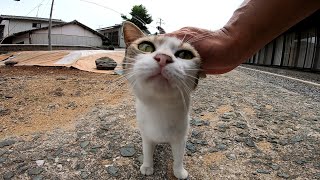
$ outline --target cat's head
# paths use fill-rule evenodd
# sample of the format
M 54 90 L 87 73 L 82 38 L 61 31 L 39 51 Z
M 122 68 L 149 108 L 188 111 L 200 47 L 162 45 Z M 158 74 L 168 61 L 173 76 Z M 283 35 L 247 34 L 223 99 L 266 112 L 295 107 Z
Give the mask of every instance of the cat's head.
M 125 22 L 123 26 L 124 39 L 127 46 L 125 60 L 124 58 L 123 67 L 127 78 L 133 87 L 134 90 L 139 90 L 145 93 L 145 95 L 156 95 L 160 96 L 162 95 L 166 96 L 171 94 L 180 93 L 189 94 L 197 87 L 200 70 L 201 61 L 198 53 L 190 44 L 182 42 L 182 41 L 174 37 L 169 37 L 161 35 L 155 36 L 147 36 L 135 25 L 129 22 Z

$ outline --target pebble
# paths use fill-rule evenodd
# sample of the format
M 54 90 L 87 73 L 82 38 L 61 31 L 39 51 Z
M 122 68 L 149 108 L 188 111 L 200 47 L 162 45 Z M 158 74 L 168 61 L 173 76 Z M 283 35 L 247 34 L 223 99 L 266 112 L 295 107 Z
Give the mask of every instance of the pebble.
M 228 112 L 224 113 L 221 117 L 224 119 L 232 119 L 237 117 L 237 116 L 235 112 Z
M 0 164 L 1 164 L 7 161 L 9 159 L 0 157 Z
M 89 173 L 85 171 L 81 171 L 80 175 L 82 179 L 87 179 L 89 177 Z
M 81 162 L 79 163 L 75 166 L 76 171 L 77 170 L 84 169 L 85 168 L 85 164 Z
M 5 180 L 8 180 L 14 177 L 14 173 L 11 171 L 7 172 L 3 175 L 3 179 Z
M 110 166 L 108 167 L 107 168 L 107 172 L 111 175 L 115 177 L 116 176 L 118 176 L 118 171 L 120 170 L 116 167 L 114 166 Z
M 88 141 L 84 141 L 80 143 L 80 147 L 83 148 L 87 147 L 88 146 L 90 142 Z
M 247 124 L 243 122 L 237 122 L 236 125 L 237 128 L 243 129 L 247 128 Z
M 193 130 L 191 136 L 191 137 L 196 138 L 201 138 L 202 133 L 200 132 L 202 131 Z
M 300 142 L 304 140 L 303 136 L 299 135 L 295 135 L 297 136 L 293 136 L 290 140 L 290 141 L 292 144 Z
M 191 125 L 196 126 L 204 126 L 202 125 L 208 126 L 210 123 L 208 121 L 198 120 L 192 119 L 190 122 Z
M 274 163 L 269 166 L 274 170 L 279 170 L 280 168 L 278 164 L 274 164 Z
M 186 144 L 186 145 L 187 151 L 188 149 L 191 153 L 195 153 L 196 151 L 196 146 L 192 143 L 188 141 Z
M 132 157 L 135 153 L 136 151 L 134 147 L 130 146 L 125 146 L 120 149 L 120 154 L 124 157 Z
M 37 160 L 36 163 L 39 167 L 43 166 L 43 165 L 45 161 L 43 160 Z
M 37 175 L 33 177 L 32 176 L 32 180 L 42 180 L 44 177 L 41 175 Z
M 221 150 L 219 151 L 223 151 L 227 149 L 227 145 L 220 143 L 222 144 L 218 144 L 216 147 L 216 149 Z
M 290 177 L 289 174 L 285 173 L 278 172 L 277 175 L 278 176 L 282 178 L 287 179 Z
M 245 144 L 249 147 L 255 147 L 255 144 L 253 140 L 251 139 L 253 138 L 246 138 L 245 140 Z
M 3 140 L 5 141 L 1 141 L 0 144 L 0 148 L 4 148 L 3 147 L 12 145 L 17 141 L 11 140 Z
M 43 172 L 43 168 L 35 167 L 37 168 L 32 168 L 28 170 L 28 175 L 31 175 L 29 176 L 34 175 L 38 175 Z
M 272 172 L 269 170 L 261 169 L 257 169 L 256 172 L 262 174 L 269 174 Z
M 230 160 L 236 160 L 236 155 L 234 154 L 229 154 L 225 156 Z

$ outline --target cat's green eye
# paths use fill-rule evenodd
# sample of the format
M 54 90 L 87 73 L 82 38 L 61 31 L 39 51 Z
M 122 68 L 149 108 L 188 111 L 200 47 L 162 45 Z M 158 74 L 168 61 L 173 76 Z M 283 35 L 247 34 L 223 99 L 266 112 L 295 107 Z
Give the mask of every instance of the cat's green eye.
M 175 55 L 178 59 L 179 58 L 189 60 L 194 58 L 195 57 L 193 53 L 191 51 L 187 50 L 180 50 L 176 52 Z
M 146 52 L 151 53 L 155 51 L 155 49 L 154 45 L 150 42 L 144 41 L 146 42 L 143 42 L 138 45 L 138 49 L 144 52 Z

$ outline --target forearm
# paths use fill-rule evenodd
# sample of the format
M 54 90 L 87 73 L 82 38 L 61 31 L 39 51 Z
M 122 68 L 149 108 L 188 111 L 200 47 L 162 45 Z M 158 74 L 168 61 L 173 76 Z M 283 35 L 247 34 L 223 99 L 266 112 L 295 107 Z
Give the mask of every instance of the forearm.
M 233 57 L 244 61 L 270 41 L 282 33 L 320 8 L 320 0 L 250 0 L 245 0 L 241 6 L 236 10 L 229 21 L 221 30 L 226 33 L 226 35 L 231 37 L 232 41 L 234 47 L 230 47 L 234 50 Z

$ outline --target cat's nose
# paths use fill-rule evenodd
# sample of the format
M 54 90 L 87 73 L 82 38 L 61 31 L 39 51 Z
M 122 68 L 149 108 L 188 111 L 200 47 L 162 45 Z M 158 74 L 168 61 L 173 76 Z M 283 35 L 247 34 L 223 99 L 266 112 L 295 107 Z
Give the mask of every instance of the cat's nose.
M 165 66 L 165 65 L 173 62 L 172 58 L 169 56 L 165 54 L 156 54 L 158 55 L 154 56 L 154 59 L 158 62 L 160 66 Z

